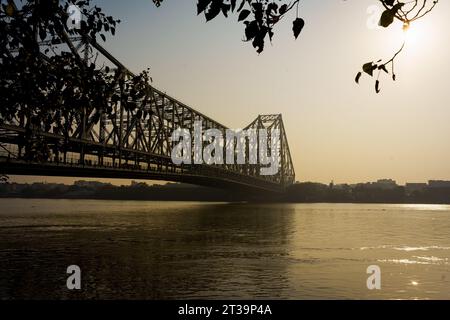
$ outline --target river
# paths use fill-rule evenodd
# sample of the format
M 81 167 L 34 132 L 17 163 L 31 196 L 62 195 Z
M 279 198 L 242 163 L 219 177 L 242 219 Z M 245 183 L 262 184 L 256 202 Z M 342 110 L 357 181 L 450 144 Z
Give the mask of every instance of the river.
M 450 205 L 343 204 L 266 204 L 175 202 L 19 199 L 0 199 L 0 299 L 268 299 L 450 299 Z M 78 265 L 81 270 L 81 290 L 68 290 L 66 285 L 68 265 Z M 381 289 L 369 290 L 367 286 L 367 268 L 372 265 L 380 266 Z

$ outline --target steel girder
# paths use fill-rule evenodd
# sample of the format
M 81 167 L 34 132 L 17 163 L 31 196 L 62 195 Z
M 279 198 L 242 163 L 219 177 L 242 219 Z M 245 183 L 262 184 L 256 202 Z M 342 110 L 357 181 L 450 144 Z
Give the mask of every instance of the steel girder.
M 280 131 L 280 161 L 278 174 L 271 176 L 261 176 L 259 170 L 261 166 L 248 164 L 196 165 L 175 165 L 171 158 L 172 147 L 171 134 L 175 129 L 182 128 L 193 130 L 195 121 L 202 121 L 202 130 L 217 129 L 225 136 L 227 127 L 162 92 L 150 85 L 146 85 L 145 96 L 137 101 L 123 100 L 109 103 L 113 112 L 107 113 L 106 106 L 101 108 L 88 106 L 76 117 L 66 118 L 62 117 L 60 121 L 65 129 L 55 124 L 37 127 L 31 125 L 26 117 L 22 116 L 0 124 L 0 153 L 4 173 L 74 176 L 112 177 L 152 179 L 189 182 L 212 186 L 231 188 L 238 186 L 251 190 L 282 191 L 296 179 L 286 134 L 281 115 L 259 115 L 246 129 L 266 129 L 270 132 L 274 128 Z M 72 49 L 79 50 L 84 47 L 85 52 L 93 52 L 103 57 L 103 63 L 111 66 L 111 71 L 116 73 L 117 93 L 124 89 L 119 85 L 135 76 L 100 45 L 86 37 L 69 43 Z M 31 140 L 43 142 L 45 151 L 41 157 L 30 159 L 26 157 L 25 146 Z M 125 108 L 125 104 L 134 104 L 135 108 Z M 248 143 L 246 157 L 248 161 Z M 85 60 L 90 57 L 85 53 Z

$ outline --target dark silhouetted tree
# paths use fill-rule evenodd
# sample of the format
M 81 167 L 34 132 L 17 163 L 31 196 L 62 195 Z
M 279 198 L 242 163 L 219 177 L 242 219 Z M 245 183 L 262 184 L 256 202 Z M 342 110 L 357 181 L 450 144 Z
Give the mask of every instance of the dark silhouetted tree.
M 106 39 L 105 34 L 114 35 L 116 26 L 120 21 L 104 14 L 101 8 L 91 5 L 89 0 L 49 0 L 27 1 L 0 0 L 0 94 L 1 98 L 0 123 L 6 121 L 26 119 L 25 159 L 45 162 L 50 153 L 43 138 L 35 136 L 33 128 L 48 132 L 51 127 L 53 132 L 67 135 L 74 129 L 65 125 L 75 119 L 79 122 L 82 114 L 97 110 L 103 110 L 110 114 L 117 103 L 142 97 L 145 86 L 150 80 L 147 70 L 121 84 L 121 92 L 117 93 L 117 80 L 124 70 L 111 70 L 107 67 L 97 66 L 89 57 L 89 52 L 80 53 L 73 45 L 69 37 L 79 37 L 86 41 L 94 42 Z M 67 22 L 69 17 L 68 13 L 69 5 L 76 5 L 81 11 L 83 18 L 79 28 L 69 28 Z M 126 102 L 125 109 L 131 109 L 137 106 Z

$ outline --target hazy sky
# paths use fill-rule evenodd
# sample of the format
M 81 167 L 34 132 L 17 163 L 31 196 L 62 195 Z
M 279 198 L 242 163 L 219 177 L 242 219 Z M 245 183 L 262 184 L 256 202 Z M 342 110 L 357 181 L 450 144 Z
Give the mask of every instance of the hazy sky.
M 339 0 L 302 0 L 301 15 L 306 21 L 306 26 L 298 40 L 294 41 L 291 29 L 292 17 L 277 27 L 272 47 L 269 43 L 261 56 L 248 44 L 243 42 L 243 25 L 236 22 L 237 17 L 226 18 L 220 17 L 206 24 L 204 17 L 196 15 L 196 0 L 165 0 L 161 8 L 155 8 L 151 0 L 125 1 L 97 0 L 98 4 L 108 13 L 122 20 L 116 36 L 104 45 L 117 58 L 135 72 L 150 67 L 155 86 L 205 114 L 232 128 L 240 128 L 251 122 L 258 114 L 282 113 L 296 170 L 297 181 L 350 182 L 370 181 L 382 178 L 392 178 L 400 182 L 425 181 L 429 179 L 450 179 L 450 88 L 447 80 L 450 70 L 450 47 L 448 41 L 450 14 L 450 1 L 441 1 L 430 15 L 413 25 L 405 50 L 396 63 L 397 82 L 393 83 L 388 76 L 382 78 L 382 93 L 378 95 L 374 93 L 373 80 L 363 76 L 360 87 L 353 80 L 363 63 L 388 57 L 401 45 L 402 37 L 401 26 L 382 30 L 372 30 L 367 27 L 367 8 L 378 3 L 374 0 L 343 1 Z M 49 177 L 35 180 L 56 181 Z

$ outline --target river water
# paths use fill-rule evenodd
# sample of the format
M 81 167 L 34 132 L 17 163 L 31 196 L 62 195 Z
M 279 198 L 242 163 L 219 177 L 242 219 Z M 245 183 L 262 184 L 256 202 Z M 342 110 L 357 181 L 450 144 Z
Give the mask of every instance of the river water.
M 450 299 L 450 205 L 338 204 L 244 204 L 180 202 L 0 199 L 0 299 L 267 299 Z M 78 265 L 81 269 L 82 290 L 68 290 L 66 285 L 68 265 Z M 368 290 L 367 285 L 367 268 L 372 265 L 380 266 L 381 273 L 381 290 Z

